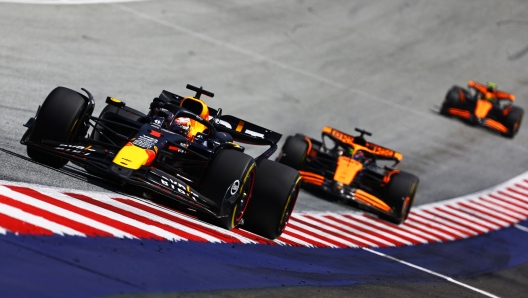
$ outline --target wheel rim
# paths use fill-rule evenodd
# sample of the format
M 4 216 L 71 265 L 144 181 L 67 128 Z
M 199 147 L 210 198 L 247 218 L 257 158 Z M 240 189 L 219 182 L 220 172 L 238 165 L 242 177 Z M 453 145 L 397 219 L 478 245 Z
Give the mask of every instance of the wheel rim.
M 513 133 L 516 133 L 517 132 L 519 128 L 523 118 L 523 114 L 522 113 L 518 120 L 514 123 L 513 129 Z
M 409 193 L 409 196 L 406 197 L 402 210 L 402 221 L 406 219 L 408 217 L 410 209 L 412 205 L 417 188 L 417 183 L 413 183 L 413 184 Z
M 255 179 L 255 165 L 252 165 L 245 178 L 244 177 L 243 186 L 240 191 L 240 198 L 235 208 L 234 215 L 233 217 L 234 221 L 233 226 L 237 224 L 243 217 L 247 207 L 251 198 L 252 193 Z
M 285 205 L 284 210 L 282 214 L 281 220 L 279 223 L 278 229 L 279 235 L 283 231 L 290 217 L 294 207 L 300 191 L 300 184 L 301 178 L 299 177 L 297 181 L 296 180 L 295 185 L 292 190 Z

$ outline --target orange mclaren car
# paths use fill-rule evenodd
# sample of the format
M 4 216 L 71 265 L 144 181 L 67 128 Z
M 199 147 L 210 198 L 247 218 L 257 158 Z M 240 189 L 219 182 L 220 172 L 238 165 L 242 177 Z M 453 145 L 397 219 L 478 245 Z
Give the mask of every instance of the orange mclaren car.
M 497 132 L 509 138 L 513 138 L 520 128 L 524 112 L 522 108 L 512 105 L 515 98 L 514 94 L 507 93 L 496 89 L 493 83 L 488 83 L 488 85 L 481 84 L 473 81 L 468 81 L 468 90 L 456 85 L 449 89 L 440 110 L 440 114 L 459 118 L 473 125 L 480 125 Z
M 355 129 L 361 135 L 352 136 L 330 127 L 324 127 L 322 131 L 322 140 L 319 141 L 300 134 L 288 137 L 278 157 L 277 161 L 298 170 L 301 175 L 303 188 L 319 194 L 328 199 L 349 203 L 361 209 L 374 213 L 380 218 L 396 224 L 401 224 L 407 217 L 412 205 L 420 181 L 415 175 L 394 168 L 403 158 L 401 153 L 388 149 L 365 140 L 365 135 L 372 136 L 369 132 L 359 129 Z

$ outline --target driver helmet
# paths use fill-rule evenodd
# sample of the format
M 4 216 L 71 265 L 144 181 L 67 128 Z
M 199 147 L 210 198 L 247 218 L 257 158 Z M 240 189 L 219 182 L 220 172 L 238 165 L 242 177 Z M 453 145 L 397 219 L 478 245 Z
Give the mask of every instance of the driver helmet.
M 487 82 L 486 86 L 487 86 L 488 91 L 491 92 L 495 91 L 497 89 L 497 85 L 495 83 L 491 82 Z
M 169 127 L 169 131 L 170 130 L 177 133 L 182 134 L 187 136 L 189 132 L 190 128 L 190 118 L 184 117 L 179 117 L 174 119 L 171 123 Z
M 363 166 L 367 166 L 370 162 L 370 161 L 362 151 L 358 151 L 353 157 L 354 160 L 356 160 L 362 164 Z
M 496 99 L 495 98 L 492 93 L 488 92 L 487 94 L 486 92 L 485 99 L 491 102 L 492 102 Z
M 353 158 L 358 161 L 363 162 L 365 161 L 365 156 L 363 152 L 362 151 L 358 151 L 354 156 L 353 154 Z

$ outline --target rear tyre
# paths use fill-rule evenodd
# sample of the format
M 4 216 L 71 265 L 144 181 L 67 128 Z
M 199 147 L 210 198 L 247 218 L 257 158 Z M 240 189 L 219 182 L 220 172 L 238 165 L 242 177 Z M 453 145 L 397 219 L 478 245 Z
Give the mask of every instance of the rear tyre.
M 301 179 L 299 173 L 295 170 L 279 163 L 268 160 L 263 160 L 258 164 L 257 177 L 251 202 L 248 207 L 245 215 L 243 228 L 251 232 L 269 239 L 275 239 L 281 235 L 287 223 L 294 208 L 300 188 L 300 183 Z
M 109 123 L 104 123 L 104 127 L 105 126 L 113 131 L 106 129 L 99 124 L 96 125 L 94 130 L 92 131 L 91 138 L 97 141 L 108 142 L 114 142 L 120 147 L 124 146 L 127 142 L 119 137 L 118 139 L 112 131 L 126 136 L 130 136 L 136 132 L 136 130 L 126 129 L 128 128 Z M 123 117 L 132 121 L 136 122 L 141 118 L 146 116 L 146 115 L 136 110 L 129 107 L 125 107 L 121 109 L 115 106 L 107 105 L 100 114 L 99 118 L 106 120 L 114 120 L 118 121 L 119 116 Z
M 386 201 L 394 210 L 395 216 L 390 216 L 384 215 L 380 217 L 390 222 L 398 225 L 404 222 L 410 212 L 419 183 L 419 178 L 412 174 L 403 171 L 393 175 L 386 189 L 386 193 L 385 195 Z
M 506 117 L 504 125 L 508 128 L 508 132 L 504 134 L 505 136 L 509 138 L 513 138 L 517 133 L 519 129 L 522 122 L 524 111 L 522 108 L 516 106 L 512 106 L 512 110 L 510 111 Z
M 229 216 L 220 218 L 210 214 L 202 212 L 198 212 L 198 218 L 204 221 L 229 230 L 237 226 L 245 214 L 248 204 L 252 198 L 252 192 L 255 181 L 256 173 L 256 164 L 254 159 L 250 156 L 238 151 L 232 150 L 223 150 L 216 155 L 205 175 L 201 189 L 201 194 L 212 200 L 220 206 L 224 201 L 224 197 L 231 197 L 235 200 L 229 213 Z
M 305 162 L 307 154 L 308 146 L 306 141 L 300 137 L 296 136 L 289 136 L 286 141 L 282 148 L 278 158 L 277 162 L 288 166 L 294 169 L 299 170 Z
M 46 98 L 40 109 L 34 124 L 31 128 L 32 130 L 29 136 L 29 141 L 33 143 L 39 143 L 45 140 L 59 142 L 67 142 L 75 138 L 81 124 L 79 121 L 86 109 L 88 99 L 83 95 L 73 90 L 62 87 L 57 87 Z M 38 162 L 54 168 L 62 168 L 69 160 L 60 157 L 40 150 L 34 147 L 28 146 L 27 153 L 30 158 Z

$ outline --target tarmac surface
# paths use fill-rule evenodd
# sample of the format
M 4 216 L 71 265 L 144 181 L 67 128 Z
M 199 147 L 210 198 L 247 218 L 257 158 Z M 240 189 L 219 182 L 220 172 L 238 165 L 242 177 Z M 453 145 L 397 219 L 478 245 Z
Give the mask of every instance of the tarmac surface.
M 326 125 L 351 133 L 357 126 L 373 133 L 369 140 L 398 151 L 405 155 L 400 168 L 420 176 L 421 183 L 415 201 L 416 205 L 448 199 L 485 189 L 525 172 L 528 168 L 528 130 L 523 124 L 515 139 L 507 139 L 486 130 L 443 117 L 434 112 L 452 85 L 465 86 L 468 80 L 496 82 L 499 89 L 516 94 L 516 104 L 528 111 L 528 3 L 524 1 L 393 1 L 251 1 L 166 1 L 66 5 L 43 5 L 12 3 L 0 3 L 0 155 L 4 163 L 0 169 L 0 179 L 84 190 L 112 189 L 112 185 L 96 184 L 27 161 L 24 147 L 18 143 L 25 129 L 22 125 L 31 117 L 49 92 L 57 86 L 88 89 L 96 99 L 95 116 L 103 109 L 106 95 L 122 99 L 129 106 L 146 111 L 151 100 L 165 89 L 181 95 L 193 94 L 184 88 L 187 83 L 200 86 L 215 93 L 215 97 L 207 101 L 210 106 L 281 133 L 285 136 L 299 132 L 316 138 Z M 330 296 L 353 292 L 370 296 L 456 296 L 457 286 L 444 283 L 433 284 L 383 285 L 366 285 L 322 290 Z M 518 267 L 469 280 L 469 283 L 493 285 L 509 297 L 517 288 L 526 288 L 526 264 Z M 295 211 L 340 211 L 345 207 L 322 200 L 302 192 Z M 269 289 L 251 295 L 291 295 L 293 290 Z M 318 295 L 321 289 L 303 288 L 307 295 Z M 249 293 L 235 291 L 226 297 L 242 296 Z M 255 155 L 260 150 L 250 147 L 247 152 Z M 464 292 L 460 296 L 477 297 L 474 293 Z M 75 168 L 67 167 L 65 171 L 74 172 Z

